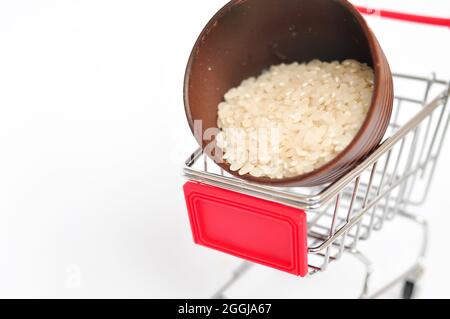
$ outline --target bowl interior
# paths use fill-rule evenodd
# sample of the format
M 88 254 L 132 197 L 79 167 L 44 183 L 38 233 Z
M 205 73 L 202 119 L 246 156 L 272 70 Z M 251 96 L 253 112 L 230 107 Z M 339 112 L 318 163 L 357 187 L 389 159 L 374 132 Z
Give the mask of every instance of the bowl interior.
M 315 59 L 326 61 L 353 59 L 364 62 L 373 67 L 373 59 L 367 34 L 346 1 L 326 0 L 243 0 L 230 2 L 215 15 L 202 32 L 194 47 L 187 68 L 185 80 L 185 105 L 187 117 L 192 130 L 197 137 L 204 137 L 199 141 L 204 149 L 214 137 L 205 135 L 206 130 L 217 127 L 217 108 L 224 95 L 230 88 L 238 86 L 245 78 L 258 75 L 270 66 L 282 63 L 305 62 Z M 202 122 L 200 132 L 194 132 L 194 123 L 197 119 Z M 226 164 L 221 166 L 228 170 Z

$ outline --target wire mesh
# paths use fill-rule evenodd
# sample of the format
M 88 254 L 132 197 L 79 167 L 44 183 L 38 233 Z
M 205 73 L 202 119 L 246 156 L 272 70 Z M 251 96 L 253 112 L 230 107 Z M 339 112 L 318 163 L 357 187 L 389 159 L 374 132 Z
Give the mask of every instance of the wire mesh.
M 377 149 L 346 175 L 334 183 L 320 187 L 307 188 L 291 187 L 273 187 L 255 184 L 240 180 L 227 174 L 216 165 L 209 165 L 210 159 L 203 155 L 200 149 L 193 153 L 186 162 L 184 174 L 189 179 L 240 192 L 257 197 L 306 210 L 308 221 L 308 255 L 310 274 L 326 270 L 331 261 L 338 260 L 345 251 L 357 251 L 359 242 L 369 239 L 374 231 L 381 230 L 385 222 L 393 219 L 400 212 L 406 211 L 409 205 L 420 205 L 426 200 L 441 150 L 450 119 L 448 107 L 449 84 L 444 81 L 407 75 L 395 75 L 394 80 L 396 93 L 393 116 L 383 141 Z

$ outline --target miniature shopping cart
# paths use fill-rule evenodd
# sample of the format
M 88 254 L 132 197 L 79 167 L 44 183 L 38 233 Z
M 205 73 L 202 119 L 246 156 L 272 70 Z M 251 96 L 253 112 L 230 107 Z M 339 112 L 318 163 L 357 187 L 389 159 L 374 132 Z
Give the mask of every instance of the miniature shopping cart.
M 397 283 L 403 283 L 403 297 L 408 299 L 412 296 L 416 282 L 423 272 L 423 261 L 426 251 L 428 230 L 426 220 L 410 211 L 410 207 L 422 205 L 427 198 L 450 120 L 450 111 L 447 105 L 450 90 L 449 83 L 431 76 L 427 78 L 395 73 L 394 78 L 396 93 L 392 118 L 384 139 L 377 149 L 344 176 L 332 184 L 312 188 L 264 186 L 238 179 L 226 173 L 217 166 L 199 149 L 192 154 L 185 163 L 184 174 L 188 181 L 185 185 L 185 193 L 194 240 L 199 244 L 233 255 L 246 260 L 233 274 L 232 278 L 215 294 L 214 298 L 222 298 L 226 290 L 248 271 L 252 263 L 258 263 L 303 277 L 315 275 L 326 270 L 330 264 L 340 259 L 343 254 L 353 254 L 367 267 L 361 298 L 376 297 Z M 405 218 L 422 225 L 423 235 L 422 247 L 417 261 L 401 275 L 374 292 L 369 291 L 369 281 L 372 270 L 370 261 L 360 250 L 360 243 L 369 240 L 374 232 L 382 230 L 385 223 L 395 218 Z

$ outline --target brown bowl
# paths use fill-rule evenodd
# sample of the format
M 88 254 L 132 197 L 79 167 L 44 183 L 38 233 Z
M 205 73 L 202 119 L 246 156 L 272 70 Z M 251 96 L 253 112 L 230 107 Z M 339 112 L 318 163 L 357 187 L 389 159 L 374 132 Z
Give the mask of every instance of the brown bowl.
M 309 173 L 294 177 L 279 179 L 272 179 L 265 177 L 254 177 L 249 174 L 242 176 L 230 170 L 229 164 L 222 162 L 220 156 L 206 152 L 215 162 L 228 172 L 238 177 L 258 183 L 282 186 L 314 186 L 335 181 L 342 176 L 372 151 L 380 142 L 388 126 L 392 110 L 393 100 L 393 86 L 392 75 L 386 58 L 377 40 L 361 15 L 347 0 L 232 0 L 214 16 L 201 33 L 192 51 L 186 70 L 184 92 L 185 111 L 192 131 L 203 149 L 207 148 L 212 149 L 215 145 L 214 138 L 208 140 L 208 128 L 217 128 L 218 104 L 223 101 L 224 94 L 230 89 L 237 86 L 246 78 L 258 75 L 270 66 L 283 63 L 306 62 L 315 59 L 326 61 L 353 59 L 366 63 L 374 69 L 375 79 L 373 99 L 366 119 L 357 135 L 346 149 L 325 165 Z M 194 131 L 194 124 L 196 120 L 202 121 L 202 127 Z

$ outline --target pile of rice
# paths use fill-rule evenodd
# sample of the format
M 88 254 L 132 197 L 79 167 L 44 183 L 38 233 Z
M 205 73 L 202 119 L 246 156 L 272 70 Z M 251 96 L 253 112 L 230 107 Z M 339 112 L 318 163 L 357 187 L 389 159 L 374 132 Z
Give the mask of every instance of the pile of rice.
M 223 159 L 231 165 L 231 170 L 238 171 L 240 175 L 250 174 L 256 177 L 266 177 L 277 179 L 301 175 L 312 171 L 322 166 L 334 158 L 349 145 L 363 124 L 370 106 L 374 84 L 373 70 L 367 65 L 354 60 L 346 60 L 342 62 L 324 62 L 314 60 L 308 63 L 283 64 L 272 67 L 257 78 L 252 77 L 243 81 L 241 85 L 228 91 L 218 109 L 218 126 L 221 130 L 215 140 L 223 152 Z

